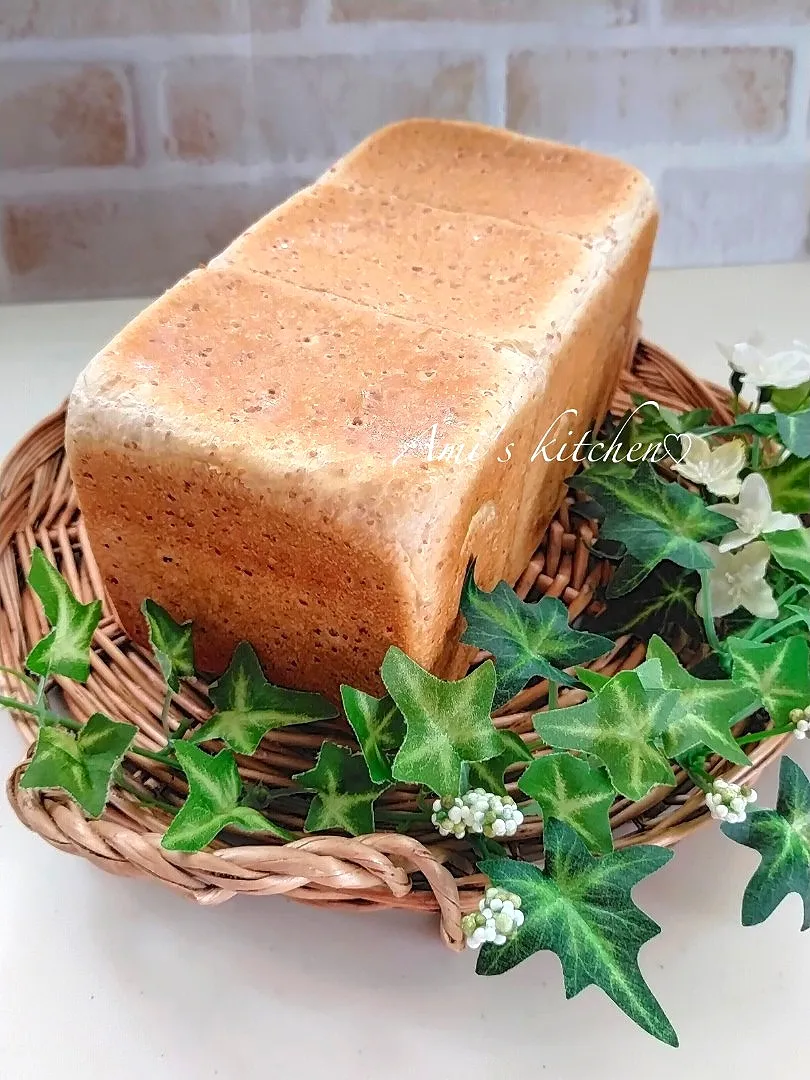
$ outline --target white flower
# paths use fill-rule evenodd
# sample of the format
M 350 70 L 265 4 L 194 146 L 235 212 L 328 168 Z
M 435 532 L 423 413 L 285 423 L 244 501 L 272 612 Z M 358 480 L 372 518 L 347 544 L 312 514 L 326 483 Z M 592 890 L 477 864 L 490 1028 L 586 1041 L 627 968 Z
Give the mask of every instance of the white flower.
M 765 479 L 758 473 L 751 473 L 743 480 L 737 504 L 727 503 L 719 503 L 710 507 L 711 510 L 736 522 L 738 528 L 727 534 L 719 543 L 719 552 L 724 553 L 749 543 L 765 533 L 801 528 L 802 523 L 797 515 L 773 511 L 771 496 Z
M 720 496 L 733 497 L 739 493 L 741 485 L 738 475 L 746 463 L 746 451 L 744 443 L 740 440 L 734 440 L 722 444 L 713 450 L 707 439 L 698 435 L 687 433 L 681 436 L 684 455 L 680 462 L 673 465 L 673 469 L 688 480 L 706 487 L 713 493 Z
M 761 541 L 756 541 L 737 552 L 721 552 L 715 545 L 707 544 L 702 545 L 714 562 L 714 566 L 709 572 L 708 578 L 711 613 L 715 619 L 729 614 L 742 605 L 755 617 L 771 619 L 778 615 L 778 608 L 770 586 L 765 580 L 770 554 L 767 544 Z M 704 589 L 701 587 L 696 599 L 696 607 L 699 613 L 704 614 Z
M 742 822 L 746 820 L 748 805 L 757 801 L 757 792 L 746 785 L 740 785 L 726 781 L 722 779 L 716 779 L 705 796 L 705 802 L 711 813 L 712 818 L 733 824 Z
M 791 710 L 789 717 L 790 722 L 794 725 L 794 735 L 796 739 L 801 740 L 808 738 L 808 732 L 810 732 L 810 704 L 806 708 L 802 709 L 798 708 Z
M 434 800 L 431 820 L 442 836 L 453 835 L 460 840 L 468 833 L 483 834 L 489 838 L 506 838 L 514 836 L 518 827 L 524 822 L 524 816 L 511 797 L 486 792 L 483 788 L 476 788 L 465 793 L 462 797 L 438 799 Z
M 760 348 L 749 342 L 737 343 L 726 355 L 731 367 L 748 381 L 759 387 L 770 387 L 782 389 L 794 388 L 810 379 L 810 348 L 799 341 L 794 341 L 792 348 L 767 356 Z
M 479 903 L 479 910 L 463 917 L 461 924 L 468 948 L 477 949 L 486 942 L 502 945 L 512 938 L 525 920 L 521 907 L 521 899 L 518 895 L 496 887 L 491 887 L 486 890 L 484 897 Z

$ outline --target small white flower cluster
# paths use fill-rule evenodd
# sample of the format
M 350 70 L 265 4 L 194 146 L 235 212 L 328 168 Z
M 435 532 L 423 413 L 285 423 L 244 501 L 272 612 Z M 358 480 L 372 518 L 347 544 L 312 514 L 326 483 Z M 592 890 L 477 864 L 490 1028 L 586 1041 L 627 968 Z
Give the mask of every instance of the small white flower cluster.
M 467 833 L 482 834 L 489 838 L 504 838 L 514 836 L 517 829 L 523 822 L 524 816 L 511 797 L 486 792 L 482 787 L 467 791 L 462 797 L 436 799 L 433 804 L 432 822 L 442 836 L 452 835 L 459 839 L 463 838 Z
M 806 708 L 802 709 L 798 708 L 791 710 L 789 717 L 790 721 L 794 726 L 794 735 L 796 739 L 803 740 L 809 737 L 808 732 L 810 732 L 810 704 Z
M 512 938 L 524 921 L 524 916 L 521 910 L 521 898 L 517 895 L 501 888 L 489 887 L 479 905 L 479 910 L 463 917 L 462 926 L 468 948 L 476 950 L 483 944 L 488 942 L 498 945 L 502 945 Z
M 711 789 L 706 793 L 705 802 L 711 813 L 712 818 L 733 824 L 745 821 L 747 806 L 755 802 L 757 798 L 757 792 L 747 785 L 739 785 L 719 778 L 714 781 Z

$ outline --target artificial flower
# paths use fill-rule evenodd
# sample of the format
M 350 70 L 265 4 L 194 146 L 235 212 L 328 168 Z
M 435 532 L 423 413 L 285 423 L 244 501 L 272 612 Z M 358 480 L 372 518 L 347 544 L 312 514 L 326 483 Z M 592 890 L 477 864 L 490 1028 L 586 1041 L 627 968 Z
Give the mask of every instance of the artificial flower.
M 810 380 L 810 347 L 798 341 L 794 341 L 792 348 L 775 353 L 768 356 L 757 346 L 749 342 L 742 342 L 734 345 L 726 354 L 729 363 L 734 371 L 744 376 L 745 380 L 759 387 L 771 387 L 781 389 L 790 389 Z
M 765 578 L 771 552 L 764 541 L 756 541 L 736 552 L 722 552 L 713 544 L 702 545 L 715 564 L 708 574 L 708 583 L 711 615 L 716 619 L 729 614 L 742 606 L 756 617 L 770 619 L 777 617 L 778 609 L 772 590 Z M 700 588 L 696 600 L 697 612 L 704 612 L 704 588 Z
M 742 440 L 734 440 L 724 443 L 713 450 L 707 438 L 687 432 L 681 438 L 684 451 L 681 461 L 673 465 L 673 469 L 690 481 L 704 486 L 714 494 L 719 496 L 734 497 L 739 493 L 741 485 L 739 474 L 746 462 L 746 449 Z
M 757 792 L 746 785 L 740 785 L 718 778 L 714 782 L 705 796 L 705 802 L 715 820 L 725 821 L 731 824 L 741 823 L 746 820 L 748 805 L 757 801 Z
M 459 840 L 468 833 L 484 835 L 489 838 L 504 838 L 514 836 L 518 827 L 523 824 L 524 816 L 517 806 L 513 798 L 486 792 L 482 787 L 467 791 L 463 796 L 454 798 L 436 799 L 433 804 L 432 822 L 442 836 L 454 835 Z
M 771 495 L 765 479 L 758 473 L 751 473 L 743 480 L 737 503 L 718 503 L 708 508 L 732 520 L 737 524 L 737 528 L 726 535 L 719 544 L 719 552 L 724 553 L 740 547 L 767 533 L 801 528 L 802 524 L 799 516 L 773 510 Z
M 484 897 L 479 903 L 479 910 L 466 915 L 462 920 L 462 927 L 468 948 L 477 949 L 486 942 L 502 945 L 512 938 L 524 922 L 524 916 L 521 910 L 521 899 L 518 895 L 497 887 L 491 887 L 486 890 Z
M 797 740 L 804 740 L 809 737 L 810 729 L 810 705 L 803 709 L 799 708 L 791 710 L 789 717 L 790 721 L 794 726 L 794 735 Z

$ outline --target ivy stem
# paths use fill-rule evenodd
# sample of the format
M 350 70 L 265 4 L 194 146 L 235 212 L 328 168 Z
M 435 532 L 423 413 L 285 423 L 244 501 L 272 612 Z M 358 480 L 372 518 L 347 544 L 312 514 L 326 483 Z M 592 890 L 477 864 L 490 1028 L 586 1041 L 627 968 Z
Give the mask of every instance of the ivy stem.
M 0 665 L 0 673 L 4 673 L 13 676 L 26 685 L 31 690 L 38 693 L 39 689 L 37 682 L 32 679 L 24 672 L 16 669 Z
M 558 708 L 558 686 L 557 681 L 549 680 L 548 685 L 548 701 L 547 705 L 548 711 L 554 710 Z
M 770 728 L 763 731 L 748 733 L 737 738 L 738 745 L 742 746 L 763 741 L 771 737 L 775 737 L 790 733 L 794 731 L 794 727 L 791 725 L 778 728 Z
M 701 615 L 708 642 L 725 667 L 725 654 L 717 633 L 712 612 L 708 573 L 704 570 L 699 571 L 702 589 L 701 594 L 702 601 L 701 606 Z
M 174 734 L 173 739 L 174 741 L 178 741 L 182 740 L 187 732 L 194 724 L 194 718 L 190 716 L 185 716 L 182 720 Z
M 135 797 L 141 804 L 154 807 L 175 815 L 179 808 L 144 792 L 136 785 L 127 780 L 123 773 L 119 772 L 115 780 L 115 784 L 119 787 Z
M 163 702 L 160 721 L 167 743 L 171 740 L 171 732 L 169 726 L 169 711 L 173 697 L 173 692 L 171 688 L 167 687 Z
M 748 640 L 758 640 L 762 631 L 771 627 L 773 620 L 760 618 L 753 621 L 747 629 L 741 636 Z M 805 584 L 795 584 L 786 589 L 783 594 L 775 599 L 779 610 L 800 593 L 808 588 Z
M 776 625 L 768 628 L 762 633 L 753 638 L 752 641 L 759 643 L 765 642 L 770 638 L 793 625 L 807 622 L 807 616 L 800 614 L 794 614 Z
M 37 716 L 40 722 L 58 725 L 77 733 L 83 729 L 83 724 L 71 718 L 50 711 L 39 706 L 35 703 L 22 702 L 0 695 L 0 706 L 16 711 L 20 711 Z M 133 746 L 126 752 L 127 756 L 132 755 L 138 756 L 159 762 L 176 769 L 178 768 L 176 760 L 173 755 L 165 751 L 152 751 L 145 748 Z
M 759 469 L 761 461 L 761 438 L 758 433 L 754 433 L 752 441 L 751 458 L 751 466 L 753 470 Z

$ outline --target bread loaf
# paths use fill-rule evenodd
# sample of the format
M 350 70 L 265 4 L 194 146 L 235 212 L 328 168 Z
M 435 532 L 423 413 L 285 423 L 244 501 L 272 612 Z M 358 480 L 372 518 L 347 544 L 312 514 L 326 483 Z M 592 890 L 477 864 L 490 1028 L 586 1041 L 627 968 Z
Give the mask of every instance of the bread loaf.
M 392 642 L 445 678 L 461 674 L 466 658 L 458 646 L 458 599 L 467 564 L 475 556 L 479 585 L 516 580 L 549 520 L 573 463 L 532 456 L 560 414 L 573 408 L 558 433 L 571 445 L 603 413 L 634 339 L 636 315 L 655 233 L 656 209 L 648 182 L 629 166 L 592 154 L 469 124 L 413 120 L 377 132 L 316 183 L 254 225 L 206 268 L 194 271 L 143 312 L 92 360 L 75 387 L 68 413 L 67 451 L 91 545 L 125 629 L 143 641 L 139 605 L 147 595 L 196 625 L 200 666 L 220 672 L 240 639 L 253 641 L 272 680 L 336 696 L 340 682 L 379 691 L 377 668 Z

